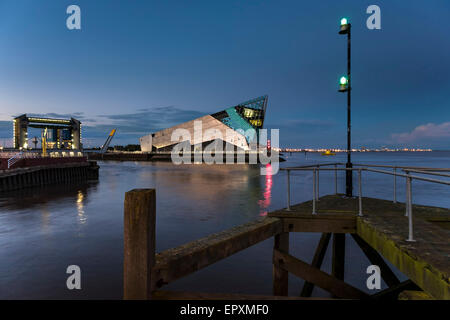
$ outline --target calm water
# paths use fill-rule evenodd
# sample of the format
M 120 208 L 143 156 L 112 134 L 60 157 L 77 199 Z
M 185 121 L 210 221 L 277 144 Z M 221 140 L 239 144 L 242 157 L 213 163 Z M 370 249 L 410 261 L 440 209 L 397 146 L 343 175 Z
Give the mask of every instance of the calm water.
M 286 177 L 284 171 L 272 176 L 260 176 L 258 166 L 240 165 L 196 165 L 176 166 L 166 163 L 117 162 L 99 162 L 101 168 L 99 182 L 79 185 L 66 185 L 26 190 L 0 195 L 0 299 L 35 299 L 110 298 L 119 300 L 122 296 L 123 231 L 123 208 L 124 192 L 134 188 L 157 188 L 157 250 L 161 251 L 265 215 L 269 211 L 284 207 L 286 200 Z M 271 282 L 272 270 L 271 259 L 273 240 L 269 239 L 186 278 L 181 279 L 165 288 L 209 292 L 236 292 L 271 294 Z M 450 152 L 426 153 L 358 153 L 353 156 L 354 162 L 442 167 L 450 167 Z M 450 190 L 447 186 L 421 182 L 413 182 L 413 198 L 416 203 L 450 208 Z M 369 263 L 349 237 L 347 237 L 346 281 L 364 290 L 366 277 L 365 271 Z M 392 200 L 392 177 L 363 173 L 364 195 Z M 318 240 L 318 234 L 291 234 L 291 251 L 298 257 L 310 262 Z M 312 194 L 311 173 L 298 172 L 292 178 L 292 202 L 310 201 Z M 343 154 L 328 158 L 315 154 L 286 154 L 287 161 L 282 166 L 346 160 Z M 67 290 L 65 284 L 67 280 L 66 267 L 73 264 L 80 265 L 82 272 L 82 290 Z M 334 173 L 320 173 L 320 195 L 334 192 Z M 302 280 L 290 276 L 290 294 L 297 295 L 301 291 Z M 404 200 L 404 180 L 398 178 L 398 200 Z M 330 249 L 322 270 L 330 272 Z M 344 190 L 343 173 L 339 173 L 339 192 Z M 321 289 L 315 289 L 314 295 L 327 296 Z

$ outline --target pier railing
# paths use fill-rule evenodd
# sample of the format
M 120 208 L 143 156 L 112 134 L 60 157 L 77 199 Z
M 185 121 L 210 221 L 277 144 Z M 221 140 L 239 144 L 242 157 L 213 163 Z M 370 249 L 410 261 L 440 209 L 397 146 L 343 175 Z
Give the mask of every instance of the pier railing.
M 7 164 L 7 168 L 9 169 L 16 163 L 22 159 L 22 152 L 16 154 L 15 155 L 8 159 Z
M 450 181 L 441 180 L 410 174 L 412 173 L 445 177 L 450 177 L 450 175 L 442 172 L 450 172 L 450 168 L 437 168 L 425 167 L 403 166 L 380 165 L 368 164 L 352 164 L 358 168 L 337 167 L 340 166 L 345 166 L 345 163 L 327 163 L 323 164 L 317 164 L 294 167 L 283 168 L 279 169 L 287 172 L 287 205 L 286 210 L 290 212 L 291 208 L 290 197 L 291 171 L 312 171 L 312 195 L 312 214 L 317 215 L 317 203 L 319 200 L 319 171 L 334 171 L 334 176 L 335 194 L 338 195 L 337 171 L 356 171 L 358 174 L 358 216 L 363 216 L 362 197 L 362 173 L 363 171 L 389 175 L 393 175 L 393 202 L 397 204 L 397 177 L 405 178 L 406 184 L 405 214 L 408 218 L 408 237 L 407 241 L 411 242 L 415 241 L 413 236 L 412 201 L 412 179 L 428 182 L 449 185 Z M 381 170 L 372 168 L 391 168 L 393 171 Z M 398 173 L 397 169 L 401 170 L 405 173 Z M 330 166 L 334 166 L 334 168 L 326 168 Z

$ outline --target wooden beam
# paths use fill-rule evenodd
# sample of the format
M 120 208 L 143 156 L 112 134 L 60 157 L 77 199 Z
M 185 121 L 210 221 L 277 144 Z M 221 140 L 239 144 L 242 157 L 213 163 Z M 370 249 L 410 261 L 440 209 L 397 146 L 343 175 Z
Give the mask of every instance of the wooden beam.
M 406 290 L 421 291 L 421 290 L 415 283 L 410 280 L 406 280 L 406 281 L 400 283 L 394 286 L 379 292 L 370 296 L 371 299 L 380 300 L 397 300 L 400 293 Z
M 356 234 L 352 234 L 352 236 L 355 241 L 367 257 L 372 264 L 373 265 L 377 265 L 380 269 L 382 277 L 386 284 L 390 287 L 400 284 L 400 282 L 396 275 L 395 275 L 379 253 L 368 244 L 362 238 Z
M 344 280 L 345 264 L 345 234 L 339 233 L 334 233 L 333 235 L 332 268 L 332 275 L 338 279 Z
M 124 212 L 124 299 L 150 299 L 153 289 L 151 278 L 151 270 L 155 263 L 155 237 L 156 197 L 154 189 L 135 189 L 125 193 Z
M 331 236 L 331 233 L 323 233 L 319 241 L 311 266 L 320 270 Z M 303 286 L 303 287 L 302 291 L 300 295 L 302 297 L 310 297 L 314 288 L 314 284 L 306 281 Z
M 280 267 L 293 274 L 309 282 L 313 283 L 317 286 L 331 293 L 335 296 L 340 298 L 359 299 L 363 299 L 368 297 L 368 295 L 360 290 L 318 269 L 313 267 L 305 262 L 290 255 L 274 249 L 274 264 L 276 264 Z
M 305 298 L 289 296 L 278 296 L 256 295 L 243 294 L 229 293 L 210 293 L 192 292 L 170 291 L 162 290 L 158 290 L 153 292 L 152 299 L 159 300 L 331 300 L 326 298 Z
M 273 267 L 273 296 L 288 296 L 288 272 L 274 264 Z M 285 253 L 289 253 L 289 233 L 284 232 L 284 233 L 279 234 L 274 237 L 274 251 L 278 250 Z
M 153 270 L 153 277 L 156 287 L 160 288 L 164 285 L 195 272 L 225 258 L 278 234 L 282 231 L 282 224 L 279 218 L 264 218 L 218 233 L 209 236 L 160 253 L 156 255 L 156 264 Z
M 283 218 L 283 232 L 310 232 L 333 233 L 356 233 L 356 218 L 352 217 L 352 218 L 345 217 L 341 218 L 317 218 L 314 216 L 309 217 L 295 218 Z

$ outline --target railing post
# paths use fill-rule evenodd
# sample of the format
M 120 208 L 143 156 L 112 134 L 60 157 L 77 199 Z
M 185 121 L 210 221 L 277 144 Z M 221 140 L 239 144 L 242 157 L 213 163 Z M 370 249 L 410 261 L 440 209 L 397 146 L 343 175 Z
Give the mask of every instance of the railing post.
M 394 167 L 394 175 L 393 190 L 393 203 L 397 203 L 396 196 L 396 169 L 398 168 Z
M 361 173 L 361 169 L 358 169 L 358 173 L 359 189 L 359 212 L 358 216 L 363 216 L 362 211 L 362 184 Z
M 312 213 L 313 215 L 316 214 L 316 168 L 314 168 L 313 171 L 313 208 Z
M 131 299 L 136 300 L 151 299 L 151 295 L 154 288 L 151 277 L 152 269 L 155 264 L 155 234 L 156 200 L 155 189 L 135 189 L 125 193 L 124 212 L 124 299 Z
M 408 195 L 408 207 L 407 205 L 408 211 L 408 230 L 409 230 L 408 234 L 408 238 L 406 241 L 410 242 L 414 242 L 415 241 L 413 238 L 413 229 L 412 210 L 412 190 L 411 186 L 412 178 L 411 178 L 408 173 L 407 181 Z
M 335 171 L 334 169 L 335 183 L 335 195 L 339 194 L 338 193 L 337 177 L 337 166 L 336 164 L 334 165 Z
M 406 180 L 406 188 L 405 193 L 406 197 L 405 204 L 405 216 L 408 216 L 409 214 L 409 202 L 410 204 L 409 197 L 410 199 L 409 190 L 409 184 L 410 182 L 407 177 Z M 404 172 L 408 175 L 409 175 L 409 172 L 407 171 Z
M 290 171 L 288 168 L 287 173 L 287 209 L 285 210 L 289 211 L 291 210 L 290 207 Z
M 316 175 L 317 179 L 316 192 L 317 193 L 316 197 L 316 201 L 319 201 L 319 193 L 320 195 L 319 187 L 320 171 L 319 165 L 318 167 L 317 165 L 317 170 Z

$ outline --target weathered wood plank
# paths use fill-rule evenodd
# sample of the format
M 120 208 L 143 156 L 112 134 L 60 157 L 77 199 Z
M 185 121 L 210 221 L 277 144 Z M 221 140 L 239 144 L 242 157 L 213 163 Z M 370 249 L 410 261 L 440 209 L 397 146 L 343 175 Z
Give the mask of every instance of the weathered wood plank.
M 401 292 L 398 297 L 399 300 L 436 300 L 432 296 L 423 291 L 419 291 L 408 290 Z
M 258 295 L 244 294 L 222 293 L 210 293 L 190 292 L 174 291 L 158 290 L 153 292 L 152 299 L 157 300 L 331 300 L 326 298 L 305 298 L 289 296 L 276 296 Z
M 274 264 L 273 267 L 273 296 L 288 296 L 288 277 L 289 275 L 287 271 Z M 285 253 L 289 253 L 289 233 L 284 232 L 279 234 L 274 237 L 274 250 L 278 250 Z
M 309 232 L 332 233 L 356 233 L 356 217 L 329 218 L 304 217 L 300 218 L 283 218 L 283 232 Z
M 311 266 L 320 270 L 331 236 L 331 233 L 323 233 L 319 241 Z M 310 297 L 314 288 L 314 284 L 311 283 L 306 281 L 304 284 L 302 291 L 300 295 L 302 297 Z
M 288 254 L 275 250 L 274 255 L 274 264 L 276 264 L 287 271 L 309 282 L 313 283 L 317 286 L 331 293 L 335 296 L 340 298 L 359 299 L 368 298 L 368 295 L 360 290 L 314 267 Z
M 149 299 L 154 288 L 151 279 L 151 272 L 155 262 L 155 236 L 156 198 L 154 189 L 135 189 L 125 193 L 124 212 L 124 299 Z
M 266 218 L 252 222 L 218 233 L 209 236 L 160 253 L 156 255 L 156 264 L 153 271 L 153 277 L 155 284 L 158 288 L 175 280 L 188 275 L 240 251 L 280 233 L 282 229 L 281 221 L 277 218 Z
M 355 241 L 367 257 L 372 264 L 373 265 L 377 265 L 380 269 L 382 278 L 390 288 L 391 287 L 400 284 L 399 280 L 387 264 L 379 253 L 369 245 L 360 237 L 356 234 L 352 234 L 352 236 Z

